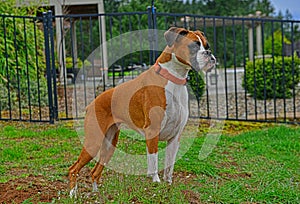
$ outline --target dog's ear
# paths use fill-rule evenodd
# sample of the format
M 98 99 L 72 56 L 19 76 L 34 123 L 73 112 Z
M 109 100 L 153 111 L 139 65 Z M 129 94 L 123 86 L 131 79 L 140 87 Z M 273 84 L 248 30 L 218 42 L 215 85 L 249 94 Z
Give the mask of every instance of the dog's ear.
M 189 31 L 183 28 L 171 27 L 169 30 L 164 33 L 164 36 L 166 40 L 168 46 L 171 47 L 174 43 L 175 41 L 179 41 L 180 39 L 180 37 L 185 36 L 187 35 Z

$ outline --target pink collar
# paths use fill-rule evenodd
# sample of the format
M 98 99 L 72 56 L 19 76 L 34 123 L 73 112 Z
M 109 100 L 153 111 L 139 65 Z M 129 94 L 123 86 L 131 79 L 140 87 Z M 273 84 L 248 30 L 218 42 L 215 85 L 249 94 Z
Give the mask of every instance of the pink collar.
M 176 84 L 181 85 L 186 85 L 187 81 L 187 79 L 186 78 L 182 79 L 184 78 L 179 78 L 170 73 L 167 69 L 162 68 L 158 63 L 157 61 L 154 65 L 154 69 L 156 73 L 160 75 L 166 79 Z

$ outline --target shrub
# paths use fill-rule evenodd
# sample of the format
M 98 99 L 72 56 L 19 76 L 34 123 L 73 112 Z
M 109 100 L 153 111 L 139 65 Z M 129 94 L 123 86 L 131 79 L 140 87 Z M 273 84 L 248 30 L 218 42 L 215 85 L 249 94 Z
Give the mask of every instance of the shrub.
M 8 89 L 4 84 L 0 83 L 0 111 L 5 110 L 10 110 L 8 109 L 12 108 L 14 102 L 15 103 L 17 100 L 17 96 L 16 92 L 8 92 Z
M 91 66 L 91 64 L 88 60 L 84 60 L 84 63 L 83 62 L 81 59 L 77 58 L 75 62 L 75 59 L 73 63 L 73 58 L 71 57 L 66 57 L 66 67 L 67 69 L 71 69 L 73 68 L 73 64 L 74 64 L 74 68 L 81 68 L 83 67 L 83 63 L 85 67 L 86 66 Z
M 27 108 L 31 106 L 43 107 L 48 105 L 48 91 L 46 79 L 42 77 L 38 80 L 40 81 L 34 80 L 30 80 L 29 87 L 27 82 L 23 79 L 19 84 L 19 89 L 16 84 L 10 84 L 9 90 L 7 84 L 0 83 L 0 110 L 9 110 L 9 109 L 13 110 L 18 107 L 19 107 L 19 100 L 21 103 L 21 108 Z
M 194 70 L 191 70 L 189 73 L 189 79 L 188 84 L 189 84 L 192 91 L 192 93 L 197 99 L 199 101 L 201 97 L 204 93 L 205 89 L 205 81 L 203 80 L 203 76 L 199 73 Z
M 242 85 L 246 90 L 249 93 L 256 99 L 270 99 L 275 97 L 278 98 L 288 98 L 292 97 L 292 90 L 297 86 L 300 81 L 300 59 L 295 56 L 293 61 L 292 57 L 283 57 L 285 58 L 279 57 L 274 57 L 274 63 L 272 58 L 264 59 L 256 59 L 255 62 L 249 61 L 247 62 L 243 80 Z

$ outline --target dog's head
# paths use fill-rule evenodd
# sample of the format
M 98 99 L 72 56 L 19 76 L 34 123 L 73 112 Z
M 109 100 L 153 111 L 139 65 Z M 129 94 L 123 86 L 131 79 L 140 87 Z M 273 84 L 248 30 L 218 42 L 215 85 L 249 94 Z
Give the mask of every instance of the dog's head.
M 167 31 L 166 31 L 164 35 L 168 46 L 171 50 L 171 52 L 175 54 L 178 60 L 183 63 L 188 65 L 195 70 L 199 72 L 201 70 L 208 72 L 214 67 L 216 63 L 216 59 L 210 50 L 209 44 L 203 32 L 199 31 L 190 31 L 183 28 L 172 27 Z

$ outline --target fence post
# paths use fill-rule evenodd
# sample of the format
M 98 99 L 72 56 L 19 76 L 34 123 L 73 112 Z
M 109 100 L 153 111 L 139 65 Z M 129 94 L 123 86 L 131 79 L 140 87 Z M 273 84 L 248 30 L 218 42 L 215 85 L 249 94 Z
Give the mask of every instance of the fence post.
M 50 20 L 47 12 L 43 12 L 43 19 L 44 37 L 45 51 L 46 69 L 47 82 L 48 94 L 49 112 L 49 121 L 52 125 L 54 123 L 54 119 L 53 102 L 52 82 L 51 65 L 51 58 L 49 40 L 49 28 L 48 30 L 49 23 L 48 21 Z
M 51 66 L 50 65 L 51 74 L 51 78 L 53 86 L 52 88 L 53 94 L 53 116 L 54 120 L 57 120 L 58 118 L 58 107 L 57 88 L 56 76 L 55 57 L 55 51 L 54 53 L 55 48 L 54 39 L 54 35 L 52 21 L 52 12 L 50 9 L 48 12 L 48 29 L 50 45 L 50 53 L 49 51 Z
M 148 30 L 149 28 L 148 36 L 150 47 L 150 64 L 154 64 L 156 59 L 158 56 L 157 52 L 158 46 L 157 32 L 156 13 L 156 9 L 154 6 L 154 4 L 151 5 L 153 6 L 149 6 L 147 7 L 148 15 Z

